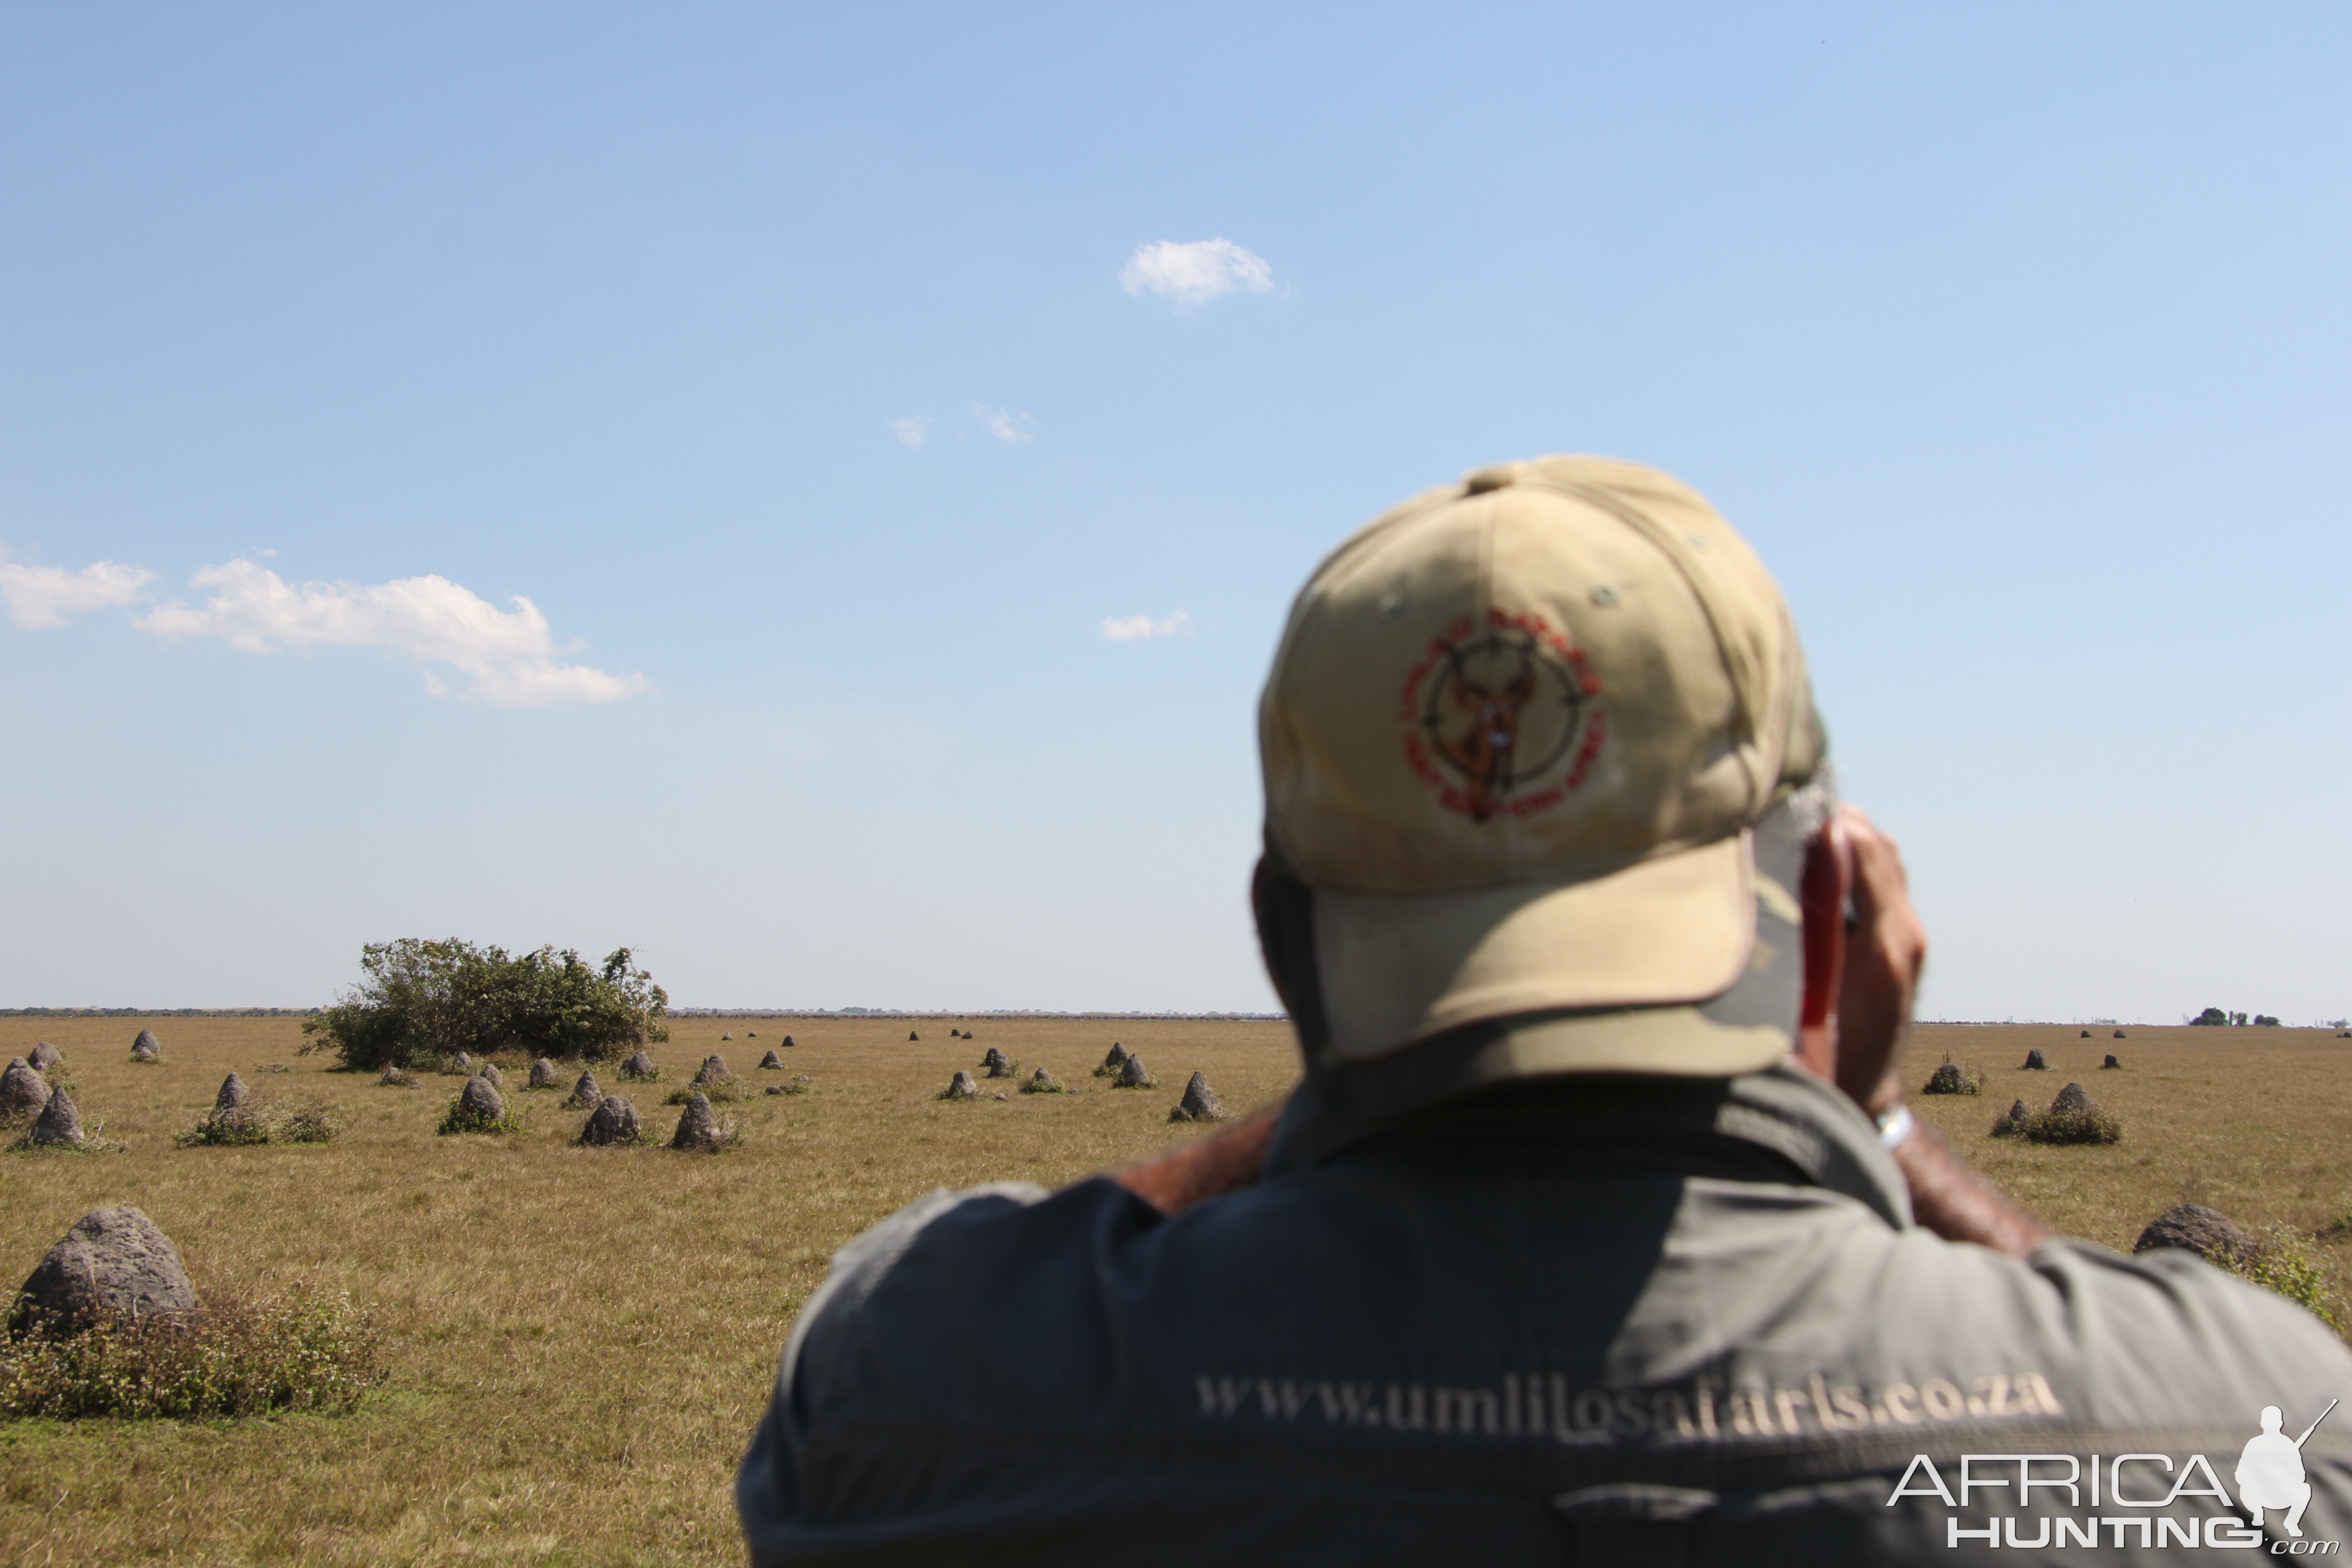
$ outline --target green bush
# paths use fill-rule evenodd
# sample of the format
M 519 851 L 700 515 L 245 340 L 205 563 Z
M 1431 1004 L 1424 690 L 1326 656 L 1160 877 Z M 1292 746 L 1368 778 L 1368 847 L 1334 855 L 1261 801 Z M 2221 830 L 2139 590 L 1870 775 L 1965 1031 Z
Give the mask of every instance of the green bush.
M 2120 1120 L 2113 1114 L 2098 1108 L 2082 1109 L 2053 1107 L 2031 1116 L 2021 1131 L 2028 1142 L 2048 1144 L 2112 1144 L 2119 1142 L 2123 1131 Z
M 103 1121 L 93 1120 L 83 1123 L 83 1140 L 79 1142 L 58 1142 L 42 1143 L 34 1142 L 29 1128 L 19 1137 L 0 1147 L 0 1152 L 36 1155 L 87 1155 L 124 1152 L 129 1148 L 125 1142 L 105 1136 Z
M 1929 1095 L 1959 1095 L 1973 1096 L 1980 1094 L 1986 1078 L 1981 1069 L 1972 1072 L 1952 1062 L 1948 1056 L 1923 1087 L 1922 1093 Z
M 273 1133 L 274 1141 L 289 1143 L 322 1143 L 335 1141 L 342 1130 L 341 1119 L 326 1105 L 316 1102 L 305 1102 L 283 1108 L 277 1113 Z
M 181 1147 L 205 1146 L 245 1146 L 265 1144 L 270 1141 L 268 1119 L 259 1107 L 250 1105 L 209 1113 L 197 1123 L 175 1135 L 174 1143 Z
M 282 1409 L 346 1413 L 385 1377 L 380 1330 L 373 1313 L 341 1298 L 305 1296 L 246 1302 L 215 1295 L 201 1316 L 187 1321 L 118 1318 L 68 1337 L 52 1338 L 36 1332 L 0 1342 L 0 1415 L 68 1418 L 89 1416 L 194 1418 L 247 1415 Z
M 2231 1272 L 2297 1303 L 2334 1328 L 2341 1328 L 2333 1294 L 2327 1288 L 2326 1269 L 2312 1253 L 2305 1237 L 2289 1226 L 2279 1226 L 2257 1239 L 2255 1246 L 2242 1258 L 2219 1258 L 2215 1260 Z
M 334 1141 L 343 1129 L 341 1117 L 325 1104 L 313 1101 L 287 1106 L 253 1103 L 226 1110 L 214 1110 L 194 1126 L 174 1136 L 176 1146 L 247 1146 L 272 1143 L 321 1143 Z
M 665 1039 L 666 994 L 622 947 L 607 956 L 600 969 L 582 961 L 576 951 L 544 948 L 512 957 L 497 946 L 408 938 L 362 947 L 363 982 L 331 1007 L 304 1020 L 304 1052 L 331 1050 L 348 1069 L 418 1067 L 463 1050 L 479 1058 L 498 1050 L 560 1059 L 606 1059 Z
M 462 1091 L 451 1099 L 444 1116 L 436 1130 L 437 1134 L 447 1135 L 474 1133 L 500 1134 L 520 1131 L 524 1124 L 519 1109 L 509 1107 L 501 1118 L 493 1120 L 474 1111 L 465 1105 Z

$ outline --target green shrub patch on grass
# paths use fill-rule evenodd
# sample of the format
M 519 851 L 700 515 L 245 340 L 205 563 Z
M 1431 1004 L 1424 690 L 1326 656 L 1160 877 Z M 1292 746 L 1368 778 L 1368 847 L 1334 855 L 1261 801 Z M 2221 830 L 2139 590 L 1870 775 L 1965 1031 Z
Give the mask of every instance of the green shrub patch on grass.
M 445 1135 L 478 1133 L 499 1134 L 520 1131 L 524 1123 L 519 1108 L 507 1108 L 503 1115 L 495 1119 L 478 1113 L 466 1103 L 462 1092 L 452 1098 L 443 1118 L 436 1129 L 436 1134 Z
M 83 1124 L 83 1138 L 74 1142 L 37 1142 L 29 1131 L 0 1148 L 1 1152 L 40 1155 L 81 1155 L 125 1152 L 129 1147 L 125 1141 L 106 1137 L 104 1121 L 93 1121 Z
M 2052 1107 L 2032 1116 L 2025 1124 L 2021 1133 L 2028 1142 L 2047 1144 L 2113 1144 L 2120 1141 L 2123 1127 L 2119 1119 L 2112 1113 L 2094 1106 L 2084 1107 Z
M 381 1334 L 373 1313 L 342 1297 L 299 1296 L 248 1301 L 215 1296 L 205 1312 L 186 1320 L 117 1318 L 71 1336 L 50 1337 L 36 1332 L 0 1342 L 0 1415 L 71 1418 L 89 1416 L 196 1418 L 247 1415 L 282 1410 L 346 1413 L 385 1377 Z
M 284 1107 L 277 1111 L 273 1137 L 276 1142 L 304 1144 L 331 1142 L 339 1136 L 342 1128 L 341 1119 L 330 1108 L 320 1103 L 307 1101 Z
M 205 1146 L 241 1146 L 265 1144 L 271 1140 L 267 1114 L 259 1106 L 246 1106 L 209 1112 L 201 1121 L 175 1135 L 174 1143 L 181 1147 Z
M 2328 1289 L 2326 1270 L 2312 1252 L 2305 1237 L 2290 1226 L 2281 1225 L 2263 1234 L 2243 1257 L 2233 1259 L 2224 1256 L 2214 1259 L 2229 1271 L 2297 1303 L 2340 1332 L 2343 1327 L 2333 1293 Z
M 1980 1093 L 1986 1076 L 1981 1070 L 1972 1071 L 1961 1068 L 1948 1057 L 1924 1086 L 1921 1092 L 1930 1095 L 1977 1095 Z
M 103 1122 L 94 1121 L 85 1123 L 68 1094 L 60 1089 L 51 1091 L 39 1113 L 26 1123 L 21 1135 L 5 1145 L 6 1152 L 21 1153 L 58 1152 L 79 1154 L 121 1152 L 128 1147 L 124 1142 L 105 1137 Z
M 2121 1119 L 2093 1101 L 2079 1083 L 2069 1082 L 2044 1110 L 2032 1112 L 2021 1099 L 1990 1130 L 1994 1138 L 2017 1137 L 2030 1142 L 2051 1145 L 2114 1144 L 2122 1137 Z
M 247 1146 L 271 1143 L 324 1143 L 335 1141 L 342 1130 L 342 1119 L 322 1102 L 309 1101 L 289 1105 L 252 1104 L 215 1110 L 173 1137 L 176 1146 Z

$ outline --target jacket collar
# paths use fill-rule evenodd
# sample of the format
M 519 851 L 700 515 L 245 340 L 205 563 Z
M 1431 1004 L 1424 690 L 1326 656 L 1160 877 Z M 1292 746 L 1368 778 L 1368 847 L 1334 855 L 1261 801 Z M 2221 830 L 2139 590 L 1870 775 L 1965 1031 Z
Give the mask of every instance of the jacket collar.
M 1348 1073 L 1311 1075 L 1286 1104 L 1265 1163 L 1268 1178 L 1328 1163 L 1370 1148 L 1434 1139 L 1498 1142 L 1537 1137 L 1589 1159 L 1684 1163 L 1696 1173 L 1727 1165 L 1837 1191 L 1865 1205 L 1898 1231 L 1913 1226 L 1906 1183 L 1866 1115 L 1836 1088 L 1788 1058 L 1761 1071 L 1727 1079 L 1672 1078 L 1655 1075 L 1479 1073 L 1476 1049 L 1391 1065 L 1412 1069 L 1371 1081 Z M 1508 1042 L 1507 1027 L 1485 1042 L 1487 1052 Z

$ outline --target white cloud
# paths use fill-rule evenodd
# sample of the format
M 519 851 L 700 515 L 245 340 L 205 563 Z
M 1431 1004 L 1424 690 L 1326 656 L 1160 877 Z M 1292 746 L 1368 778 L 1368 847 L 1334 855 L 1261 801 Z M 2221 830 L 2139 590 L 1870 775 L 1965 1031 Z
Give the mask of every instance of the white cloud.
M 1189 635 L 1190 624 L 1189 610 L 1180 608 L 1168 616 L 1156 620 L 1147 615 L 1105 618 L 1099 625 L 1100 636 L 1107 640 L 1125 641 L 1170 637 L 1183 633 Z
M 1024 427 L 1034 423 L 1029 414 L 1013 415 L 1004 410 L 976 403 L 970 407 L 972 416 L 981 421 L 989 435 L 1008 443 L 1018 444 L 1032 440 L 1034 432 Z
M 515 595 L 511 610 L 501 611 L 467 588 L 435 574 L 364 586 L 344 583 L 290 584 L 249 560 L 200 568 L 192 584 L 215 592 L 202 605 L 166 603 L 133 623 L 139 629 L 162 636 L 217 636 L 247 653 L 267 653 L 322 644 L 384 647 L 420 666 L 447 665 L 470 683 L 457 695 L 502 707 L 609 702 L 646 689 L 649 682 L 641 674 L 618 675 L 560 659 L 543 614 L 528 599 Z M 451 694 L 436 670 L 425 669 L 426 689 L 437 696 Z
M 0 559 L 0 597 L 5 600 L 11 619 L 21 627 L 42 627 L 61 625 L 68 615 L 96 609 L 131 605 L 143 584 L 153 580 L 153 573 L 105 560 L 73 572 L 58 567 L 12 563 Z
M 899 442 L 909 448 L 919 448 L 923 446 L 928 434 L 929 421 L 927 417 L 916 416 L 888 421 L 888 426 Z
M 1182 243 L 1164 240 L 1138 247 L 1120 275 L 1121 287 L 1130 295 L 1152 294 L 1185 306 L 1200 305 L 1235 291 L 1266 292 L 1274 288 L 1270 266 L 1263 258 L 1221 237 L 1206 240 Z

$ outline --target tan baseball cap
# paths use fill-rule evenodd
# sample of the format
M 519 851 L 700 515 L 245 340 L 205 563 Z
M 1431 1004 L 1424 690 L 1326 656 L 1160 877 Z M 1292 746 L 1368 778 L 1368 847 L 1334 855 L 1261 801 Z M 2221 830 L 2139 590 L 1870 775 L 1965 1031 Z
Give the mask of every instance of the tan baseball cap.
M 1755 961 L 1757 900 L 1787 906 L 1786 889 L 1759 886 L 1752 829 L 1821 763 L 1825 747 L 1796 633 L 1776 585 L 1751 550 L 1700 495 L 1658 470 L 1599 458 L 1558 456 L 1481 469 L 1381 515 L 1326 558 L 1294 603 L 1260 706 L 1268 843 L 1314 894 L 1314 950 L 1332 1049 L 1343 1060 L 1370 1061 L 1471 1023 L 1553 1014 L 1539 1069 L 1733 1074 L 1763 1068 L 1788 1047 L 1780 1032 L 1713 1029 L 1685 1006 L 1725 993 Z

